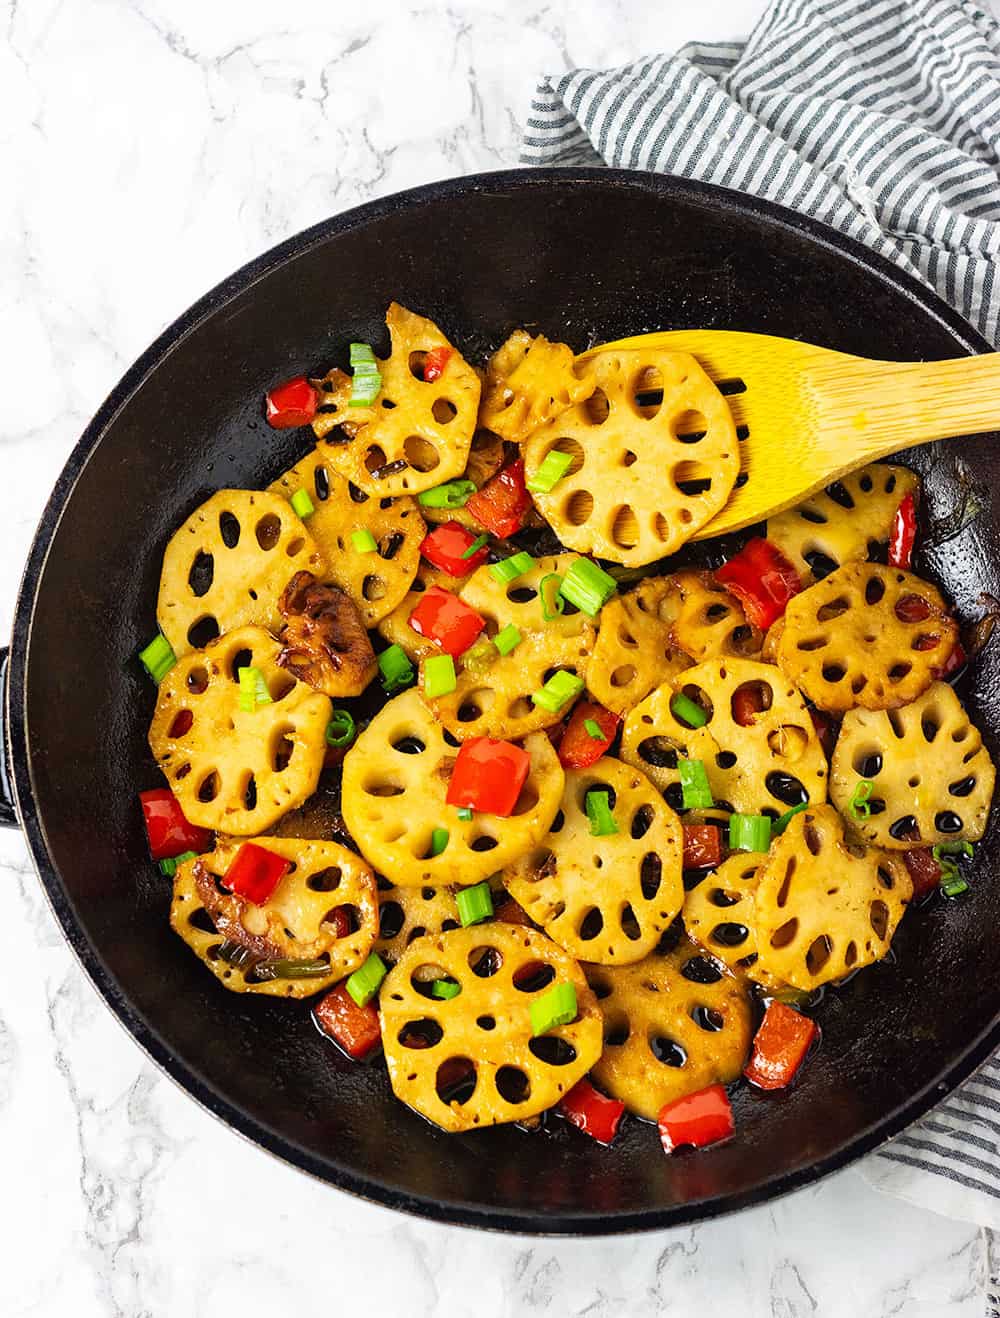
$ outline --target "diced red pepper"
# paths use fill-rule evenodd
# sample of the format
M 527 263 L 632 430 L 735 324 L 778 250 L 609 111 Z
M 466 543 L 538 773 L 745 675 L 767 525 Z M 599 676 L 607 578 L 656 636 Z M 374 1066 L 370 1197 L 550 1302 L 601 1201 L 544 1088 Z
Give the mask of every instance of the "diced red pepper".
M 533 923 L 523 908 L 512 898 L 508 898 L 495 912 L 495 919 L 501 922 L 526 927 L 532 927 Z
M 715 577 L 741 602 L 749 624 L 765 631 L 774 621 L 783 616 L 790 599 L 802 590 L 802 583 L 794 566 L 774 544 L 761 537 L 751 540 L 732 558 L 716 571 Z
M 433 382 L 440 378 L 454 351 L 451 347 L 444 346 L 432 349 L 427 352 L 424 360 L 423 377 L 425 382 Z
M 584 1077 L 559 1101 L 558 1110 L 569 1122 L 601 1144 L 608 1145 L 612 1143 L 625 1109 L 624 1103 L 607 1097 L 596 1090 L 588 1080 Z
M 517 459 L 504 467 L 479 490 L 468 499 L 464 509 L 485 529 L 500 539 L 506 539 L 523 527 L 526 514 L 531 506 L 531 500 L 525 484 L 524 465 L 523 460 Z
M 576 705 L 561 737 L 559 744 L 559 759 L 564 768 L 583 769 L 591 766 L 606 753 L 617 732 L 621 717 L 596 702 L 583 700 Z M 584 725 L 589 721 L 596 723 L 604 735 L 599 739 L 592 737 Z
M 692 869 L 715 868 L 721 863 L 721 831 L 716 825 L 684 825 L 683 827 L 683 869 Z
M 942 875 L 941 867 L 929 848 L 916 848 L 902 852 L 902 858 L 912 879 L 914 899 L 921 897 L 938 888 Z
M 955 645 L 946 662 L 939 668 L 933 670 L 934 678 L 940 680 L 947 680 L 965 667 L 968 661 L 968 656 L 961 641 L 956 641 Z
M 318 392 L 305 376 L 299 376 L 285 382 L 268 392 L 266 396 L 266 419 L 271 427 L 279 429 L 293 428 L 309 424 L 314 418 L 318 403 Z
M 663 1106 L 659 1114 L 658 1125 L 664 1151 L 669 1154 L 685 1144 L 701 1148 L 725 1139 L 733 1134 L 735 1127 L 731 1107 L 724 1087 L 719 1083 Z
M 289 860 L 254 843 L 243 843 L 224 876 L 223 883 L 236 894 L 257 905 L 262 905 L 267 902 L 291 867 Z
M 528 774 L 530 766 L 530 755 L 520 747 L 508 742 L 479 737 L 470 739 L 462 744 L 455 762 L 446 797 L 446 804 L 504 817 L 509 816 L 514 808 Z
M 809 714 L 822 748 L 828 759 L 832 755 L 836 743 L 838 732 L 838 725 L 824 712 L 814 708 L 809 708 Z
M 191 824 L 186 818 L 177 799 L 170 789 L 162 788 L 139 793 L 150 852 L 153 859 L 157 861 L 174 857 L 188 851 L 203 852 L 210 847 L 212 839 L 211 831 Z
M 314 1010 L 316 1020 L 320 1027 L 347 1055 L 356 1060 L 361 1060 L 370 1054 L 381 1042 L 380 1024 L 377 1008 L 371 1003 L 363 1007 L 358 1006 L 348 992 L 345 983 L 341 983 L 323 997 Z
M 754 1040 L 750 1059 L 744 1070 L 745 1077 L 758 1088 L 772 1090 L 787 1087 L 794 1078 L 818 1032 L 815 1022 L 781 1002 L 772 1001 L 768 1006 Z
M 452 521 L 438 526 L 425 537 L 420 546 L 420 552 L 431 564 L 447 574 L 457 577 L 463 577 L 482 565 L 487 559 L 489 551 L 485 546 L 477 550 L 467 558 L 463 556 L 475 542 L 476 538 L 467 529 L 456 522 Z
M 485 623 L 481 615 L 452 593 L 439 586 L 433 586 L 426 590 L 409 618 L 409 625 L 416 633 L 434 642 L 442 651 L 455 657 L 465 652 L 473 643 L 483 630 Z
M 915 495 L 911 492 L 906 494 L 897 508 L 891 528 L 888 549 L 888 564 L 894 568 L 910 569 L 917 528 Z

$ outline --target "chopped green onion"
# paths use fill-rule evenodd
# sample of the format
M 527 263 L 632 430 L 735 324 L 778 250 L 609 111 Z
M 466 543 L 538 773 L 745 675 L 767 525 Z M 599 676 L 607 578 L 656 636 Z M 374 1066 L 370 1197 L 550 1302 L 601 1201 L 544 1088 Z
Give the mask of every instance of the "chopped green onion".
M 458 818 L 463 821 L 468 822 L 472 820 L 474 812 L 471 807 L 460 807 L 457 812 Z
M 705 725 L 708 720 L 705 711 L 691 699 L 682 693 L 677 693 L 670 702 L 670 707 L 672 712 L 678 720 L 692 728 L 699 728 Z
M 968 886 L 961 876 L 957 865 L 952 857 L 971 857 L 974 853 L 972 845 L 966 841 L 961 842 L 946 842 L 935 845 L 932 849 L 932 856 L 940 868 L 939 888 L 948 895 L 953 895 L 966 890 Z M 955 893 L 948 892 L 948 888 L 955 888 Z
M 595 837 L 608 836 L 620 833 L 610 808 L 610 794 L 606 791 L 591 790 L 586 793 L 585 802 L 587 816 L 590 824 L 590 834 Z
M 489 538 L 488 534 L 482 534 L 473 541 L 462 554 L 461 559 L 466 560 L 470 559 L 488 544 Z
M 450 835 L 448 829 L 441 827 L 437 827 L 432 830 L 430 856 L 433 858 L 443 853 L 448 845 Z
M 155 683 L 159 685 L 167 674 L 177 662 L 175 654 L 168 640 L 161 633 L 157 633 L 151 642 L 140 651 L 138 657 Z
M 369 529 L 364 528 L 351 532 L 351 538 L 354 549 L 361 554 L 366 554 L 376 552 L 378 547 L 374 536 Z
M 423 678 L 424 682 L 424 695 L 429 699 L 436 699 L 456 691 L 457 683 L 453 657 L 449 654 L 427 656 L 424 662 Z
M 560 480 L 564 477 L 572 464 L 573 459 L 571 454 L 552 450 L 547 455 L 533 476 L 529 477 L 526 482 L 526 488 L 533 493 L 549 493 Z
M 369 406 L 375 401 L 382 386 L 382 377 L 372 349 L 369 344 L 354 343 L 350 344 L 350 362 L 352 369 L 352 392 L 348 403 L 349 407 Z
M 452 978 L 441 978 L 431 982 L 430 991 L 432 997 L 442 1000 L 449 1000 L 458 996 L 461 992 L 461 985 Z
M 851 799 L 848 804 L 848 812 L 853 820 L 858 821 L 869 818 L 871 814 L 871 807 L 869 803 L 874 787 L 873 781 L 860 778 L 856 785 Z
M 565 601 L 559 590 L 564 580 L 560 574 L 550 573 L 543 577 L 539 583 L 538 592 L 544 621 L 549 622 L 553 621 L 565 611 Z
M 315 512 L 315 506 L 308 492 L 304 488 L 300 488 L 293 495 L 290 501 L 292 509 L 300 519 L 304 520 L 310 516 Z
M 492 643 L 501 655 L 507 656 L 520 644 L 523 638 L 519 629 L 513 624 L 507 624 L 493 639 Z
M 771 833 L 775 836 L 782 835 L 793 817 L 799 813 L 809 808 L 809 803 L 807 802 L 798 805 L 790 809 L 778 818 L 777 820 L 772 822 Z
M 484 636 L 462 655 L 462 665 L 465 672 L 473 675 L 480 676 L 485 673 L 496 663 L 498 656 L 493 644 L 485 637 Z
M 174 877 L 177 869 L 180 865 L 192 859 L 197 859 L 197 853 L 192 851 L 187 851 L 175 857 L 163 859 L 159 863 L 159 871 L 166 877 Z
M 355 722 L 350 712 L 344 709 L 334 709 L 325 731 L 325 739 L 328 746 L 335 748 L 342 748 L 352 743 L 356 734 L 356 727 Z
M 414 671 L 411 663 L 406 654 L 398 644 L 393 644 L 378 656 L 378 662 L 382 677 L 382 685 L 387 694 L 393 694 L 410 684 L 414 678 Z
M 359 1007 L 365 1007 L 376 994 L 388 971 L 386 966 L 377 953 L 371 953 L 363 965 L 346 980 L 347 991 Z
M 534 558 L 526 551 L 520 551 L 489 566 L 489 570 L 494 579 L 503 584 L 510 583 L 531 570 L 535 563 Z
M 598 741 L 602 741 L 606 740 L 605 734 L 596 720 L 589 718 L 584 721 L 584 726 L 585 730 L 591 738 Z
M 370 344 L 362 342 L 352 342 L 349 346 L 349 360 L 352 367 L 359 364 L 366 363 L 374 363 L 376 359 L 372 348 Z
M 942 864 L 942 857 L 953 856 L 973 857 L 974 849 L 971 843 L 967 841 L 947 842 L 935 845 L 932 849 L 932 856 L 938 863 Z
M 615 579 L 588 558 L 576 558 L 568 569 L 560 589 L 562 597 L 593 618 L 617 590 Z
M 532 693 L 531 700 L 533 704 L 555 714 L 583 690 L 584 684 L 583 680 L 577 676 L 564 670 L 559 670 L 546 681 L 542 688 Z
M 560 982 L 530 1004 L 530 1017 L 533 1037 L 539 1036 L 558 1026 L 571 1023 L 577 1017 L 578 1007 L 575 987 L 571 983 Z
M 263 674 L 259 667 L 251 666 L 238 668 L 237 674 L 239 685 L 239 705 L 241 710 L 245 712 L 254 712 L 257 706 L 273 703 Z
M 948 897 L 955 897 L 969 890 L 969 885 L 965 879 L 960 876 L 950 879 L 940 885 L 940 889 L 943 894 Z
M 455 898 L 461 925 L 467 927 L 480 922 L 492 916 L 494 911 L 489 883 L 484 881 L 476 885 L 458 890 Z
M 462 507 L 476 490 L 475 483 L 467 479 L 456 479 L 422 492 L 418 496 L 418 502 L 424 507 L 450 509 Z
M 703 761 L 680 758 L 677 762 L 683 798 L 684 809 L 702 809 L 711 808 L 714 804 L 714 800 Z
M 329 960 L 317 959 L 313 960 L 297 959 L 276 959 L 274 960 L 257 962 L 253 969 L 253 975 L 256 980 L 297 979 L 319 978 L 331 975 L 331 966 Z
M 747 815 L 734 813 L 729 818 L 729 845 L 731 850 L 763 853 L 769 849 L 771 833 L 771 821 L 769 817 L 761 815 Z

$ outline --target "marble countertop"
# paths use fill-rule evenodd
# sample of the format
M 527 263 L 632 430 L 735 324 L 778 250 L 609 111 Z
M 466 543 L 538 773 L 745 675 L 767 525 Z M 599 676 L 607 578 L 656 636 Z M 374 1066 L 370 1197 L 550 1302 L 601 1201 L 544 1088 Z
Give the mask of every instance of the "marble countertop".
M 155 335 L 205 289 L 270 245 L 339 209 L 431 179 L 513 164 L 522 119 L 537 74 L 574 65 L 614 63 L 689 40 L 743 37 L 763 7 L 761 0 L 703 0 L 697 5 L 638 0 L 576 4 L 487 0 L 351 6 L 320 0 L 207 4 L 201 0 L 0 0 L 0 341 L 4 366 L 0 403 L 0 638 L 9 632 L 18 578 L 43 501 L 79 432 L 116 379 Z M 620 1240 L 554 1241 L 480 1236 L 398 1216 L 339 1194 L 270 1159 L 219 1125 L 151 1066 L 99 1000 L 58 934 L 18 834 L 0 835 L 0 1170 L 0 1313 L 7 1318 L 151 1318 L 229 1313 L 349 1312 L 353 1301 L 408 1315 L 678 1315 L 737 1307 L 750 1318 L 896 1314 L 980 1318 L 995 1311 L 1000 1244 L 993 1234 L 878 1195 L 851 1169 L 781 1202 L 700 1227 Z

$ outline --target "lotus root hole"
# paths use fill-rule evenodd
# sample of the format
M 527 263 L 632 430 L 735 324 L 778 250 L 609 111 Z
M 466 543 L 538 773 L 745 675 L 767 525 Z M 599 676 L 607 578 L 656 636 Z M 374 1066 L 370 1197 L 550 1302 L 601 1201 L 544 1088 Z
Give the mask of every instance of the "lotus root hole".
M 881 578 L 877 576 L 871 576 L 866 584 L 865 591 L 865 599 L 867 604 L 872 606 L 880 602 L 885 593 L 885 585 Z
M 529 1050 L 537 1059 L 550 1066 L 565 1066 L 576 1060 L 577 1054 L 576 1050 L 570 1042 L 556 1035 L 545 1035 L 531 1039 L 528 1044 Z
M 640 869 L 640 884 L 643 898 L 648 901 L 653 901 L 661 885 L 662 877 L 662 862 L 660 856 L 654 852 L 648 852 L 643 856 Z
M 212 615 L 205 615 L 194 622 L 190 625 L 187 634 L 187 640 L 192 649 L 203 649 L 220 636 L 220 629 L 217 619 Z
M 615 544 L 624 549 L 630 549 L 636 546 L 640 538 L 639 525 L 633 508 L 626 504 L 618 507 L 611 516 L 610 531 L 610 538 Z
M 768 746 L 772 753 L 794 764 L 806 751 L 809 741 L 808 735 L 805 729 L 797 725 L 784 725 L 768 734 L 767 741 Z
M 265 551 L 270 551 L 277 545 L 281 535 L 281 521 L 274 513 L 268 513 L 259 519 L 255 528 L 256 539 L 261 549 Z
M 771 936 L 770 943 L 772 948 L 779 949 L 790 945 L 797 935 L 799 922 L 797 918 L 793 917 L 778 928 Z
M 869 921 L 874 932 L 880 941 L 884 941 L 887 933 L 889 917 L 888 907 L 882 900 L 876 900 L 871 903 L 869 910 Z
M 551 964 L 539 961 L 529 961 L 515 970 L 512 977 L 512 983 L 517 990 L 526 993 L 535 993 L 541 991 L 555 980 L 555 970 Z
M 509 1065 L 505 1065 L 500 1067 L 495 1076 L 495 1083 L 497 1091 L 506 1102 L 516 1105 L 524 1102 L 530 1097 L 531 1089 L 529 1078 L 525 1072 L 519 1068 Z
M 672 430 L 677 440 L 683 443 L 696 443 L 706 436 L 708 429 L 708 422 L 704 415 L 697 410 L 689 409 L 680 414 L 672 419 Z
M 586 489 L 577 489 L 570 494 L 562 506 L 561 514 L 567 523 L 573 526 L 580 526 L 587 522 L 593 513 L 594 503 L 593 496 Z
M 441 1063 L 436 1072 L 435 1083 L 436 1092 L 442 1103 L 463 1105 L 471 1099 L 477 1086 L 478 1074 L 474 1062 L 466 1057 L 452 1057 Z
M 599 935 L 604 926 L 604 920 L 601 912 L 597 907 L 591 906 L 581 918 L 578 925 L 578 935 L 581 941 L 591 941 Z
M 651 1034 L 648 1039 L 650 1050 L 657 1061 L 666 1066 L 677 1068 L 683 1067 L 687 1061 L 687 1052 L 679 1043 L 663 1035 Z
M 613 670 L 610 676 L 610 682 L 613 687 L 618 688 L 626 687 L 636 680 L 637 672 L 636 668 L 632 665 L 621 665 Z
M 813 940 L 806 954 L 806 965 L 810 974 L 815 977 L 823 970 L 830 958 L 833 948 L 832 941 L 828 934 L 822 934 Z
M 610 412 L 610 406 L 607 396 L 599 386 L 593 393 L 582 405 L 582 412 L 587 423 L 595 426 L 603 424 L 607 419 Z
M 671 474 L 673 482 L 681 493 L 691 497 L 706 493 L 711 488 L 713 481 L 712 469 L 702 462 L 692 460 L 676 464 Z
M 443 1037 L 444 1031 L 438 1022 L 428 1018 L 422 1018 L 406 1022 L 399 1031 L 397 1037 L 401 1046 L 410 1049 L 428 1049 L 437 1045 Z

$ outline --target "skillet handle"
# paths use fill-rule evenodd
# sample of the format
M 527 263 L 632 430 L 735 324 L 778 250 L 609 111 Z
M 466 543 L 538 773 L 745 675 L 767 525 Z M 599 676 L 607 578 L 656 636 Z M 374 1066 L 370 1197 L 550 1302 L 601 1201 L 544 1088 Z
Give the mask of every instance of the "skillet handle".
M 15 807 L 11 772 L 9 765 L 9 752 L 7 738 L 7 703 L 9 647 L 3 645 L 0 649 L 0 827 L 16 828 L 20 826 Z

